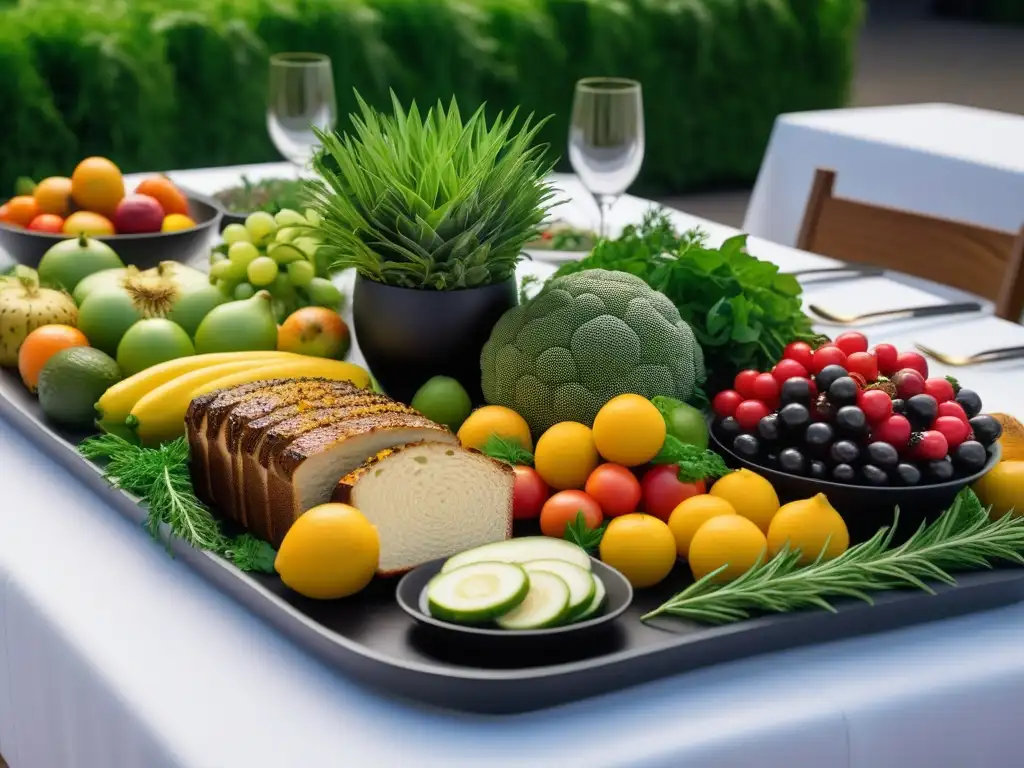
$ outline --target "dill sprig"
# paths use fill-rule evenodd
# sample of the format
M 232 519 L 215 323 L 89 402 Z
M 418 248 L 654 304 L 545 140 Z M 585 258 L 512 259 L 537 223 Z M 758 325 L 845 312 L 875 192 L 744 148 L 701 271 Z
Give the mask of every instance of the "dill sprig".
M 665 614 L 712 624 L 723 624 L 750 618 L 754 613 L 785 612 L 814 607 L 836 612 L 828 598 L 855 598 L 873 604 L 870 593 L 894 589 L 915 588 L 935 594 L 928 581 L 957 584 L 950 572 L 987 568 L 999 560 L 1024 564 L 1024 518 L 1006 515 L 994 521 L 970 488 L 962 490 L 951 507 L 930 524 L 924 524 L 903 544 L 890 548 L 900 512 L 896 508 L 893 527 L 881 528 L 870 540 L 850 548 L 834 560 L 822 561 L 820 557 L 808 567 L 799 568 L 800 550 L 784 549 L 774 557 L 758 564 L 734 581 L 723 584 L 712 581 L 726 566 L 715 570 L 643 617 L 644 621 Z

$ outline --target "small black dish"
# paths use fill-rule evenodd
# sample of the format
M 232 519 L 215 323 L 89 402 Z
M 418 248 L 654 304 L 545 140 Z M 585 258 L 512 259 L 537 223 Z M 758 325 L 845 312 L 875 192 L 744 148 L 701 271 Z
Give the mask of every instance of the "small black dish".
M 400 581 L 396 590 L 396 600 L 403 611 L 424 628 L 449 641 L 478 644 L 485 643 L 490 647 L 512 647 L 527 650 L 533 646 L 561 641 L 577 642 L 593 638 L 614 626 L 614 622 L 629 606 L 633 599 L 633 588 L 622 574 L 592 557 L 592 571 L 604 584 L 607 594 L 604 606 L 598 615 L 585 621 L 545 629 L 527 630 L 504 630 L 496 627 L 459 625 L 431 617 L 427 608 L 426 588 L 429 582 L 441 569 L 447 557 L 429 562 L 407 573 Z
M 840 513 L 849 529 L 851 544 L 866 541 L 882 527 L 892 526 L 894 509 L 898 506 L 900 511 L 898 527 L 894 539 L 897 543 L 904 541 L 918 529 L 923 522 L 930 521 L 951 506 L 956 496 L 962 489 L 978 480 L 999 462 L 1001 451 L 997 442 L 988 449 L 988 461 L 980 471 L 944 482 L 910 487 L 858 485 L 842 483 L 791 474 L 759 465 L 736 454 L 719 440 L 713 427 L 710 432 L 710 447 L 723 457 L 727 465 L 733 468 L 746 468 L 766 478 L 776 490 L 781 503 L 809 498 L 823 492 L 833 507 Z
M 144 270 L 154 267 L 165 261 L 176 261 L 182 263 L 206 262 L 216 235 L 220 230 L 222 210 L 213 200 L 182 189 L 188 200 L 190 217 L 197 225 L 190 229 L 171 232 L 101 236 L 96 237 L 114 249 L 125 265 L 132 265 Z M 56 243 L 66 239 L 71 235 L 35 231 L 0 223 L 0 252 L 6 252 L 15 263 L 36 268 L 46 251 Z

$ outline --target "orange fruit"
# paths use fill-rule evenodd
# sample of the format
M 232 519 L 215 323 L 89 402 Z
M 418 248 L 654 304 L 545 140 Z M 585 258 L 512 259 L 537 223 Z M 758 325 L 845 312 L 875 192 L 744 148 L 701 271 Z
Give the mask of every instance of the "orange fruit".
M 27 227 L 31 222 L 40 212 L 38 205 L 34 197 L 26 195 L 22 195 L 11 198 L 4 207 L 8 209 L 5 215 L 5 220 L 18 226 Z
M 89 346 L 88 340 L 82 332 L 70 325 L 52 324 L 38 327 L 26 336 L 19 350 L 18 357 L 18 369 L 23 382 L 30 391 L 36 392 L 40 372 L 48 360 L 57 352 L 67 348 Z
M 71 179 L 71 197 L 80 208 L 107 216 L 112 216 L 125 193 L 123 177 L 118 167 L 108 159 L 100 157 L 90 157 L 80 162 L 73 172 Z
M 185 216 L 189 214 L 188 202 L 186 198 L 170 179 L 164 176 L 155 176 L 142 181 L 135 190 L 135 194 L 145 194 L 157 199 L 164 211 L 165 215 L 178 214 Z
M 67 218 L 64 223 L 63 232 L 69 234 L 86 234 L 92 236 L 112 235 L 116 232 L 113 223 L 108 219 L 100 214 L 89 211 L 76 211 Z
M 28 227 L 30 230 L 54 233 L 60 233 L 63 231 L 64 219 L 58 215 L 47 213 L 42 213 L 34 218 L 30 223 Z
M 194 228 L 196 225 L 194 221 L 186 215 L 177 213 L 173 213 L 166 216 L 163 221 L 161 229 L 162 232 L 175 232 Z
M 65 177 L 55 177 L 44 178 L 36 187 L 33 194 L 41 213 L 53 214 L 63 217 L 69 213 L 72 188 L 72 179 Z
M 5 203 L 6 204 L 0 205 L 0 222 L 12 223 L 9 218 L 9 214 L 10 210 L 9 205 Z

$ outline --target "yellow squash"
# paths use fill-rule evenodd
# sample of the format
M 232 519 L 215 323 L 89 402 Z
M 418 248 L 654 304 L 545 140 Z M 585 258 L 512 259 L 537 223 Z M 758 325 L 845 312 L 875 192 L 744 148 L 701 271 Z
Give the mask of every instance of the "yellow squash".
M 350 381 L 359 388 L 369 387 L 369 373 L 360 366 L 347 362 L 313 357 L 299 356 L 298 360 L 273 363 L 258 370 L 245 371 L 207 382 L 193 391 L 190 399 L 218 389 L 227 388 L 265 379 L 319 378 Z

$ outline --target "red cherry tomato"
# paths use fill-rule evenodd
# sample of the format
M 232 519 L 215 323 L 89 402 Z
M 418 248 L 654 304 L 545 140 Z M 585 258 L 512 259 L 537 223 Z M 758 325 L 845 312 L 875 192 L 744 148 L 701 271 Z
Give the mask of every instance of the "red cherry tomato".
M 924 392 L 935 398 L 938 403 L 954 400 L 955 396 L 954 390 L 952 385 L 946 378 L 928 378 L 925 382 Z
M 914 449 L 914 455 L 922 460 L 931 461 L 942 459 L 948 454 L 949 446 L 946 438 L 942 432 L 935 430 L 929 430 L 922 433 L 920 441 Z
M 788 378 L 808 378 L 809 372 L 805 366 L 796 360 L 789 358 L 784 358 L 777 363 L 772 370 L 772 375 L 775 379 L 780 387 Z
M 941 433 L 945 438 L 948 446 L 948 450 L 952 451 L 963 442 L 966 440 L 970 431 L 969 425 L 955 416 L 938 416 L 933 425 L 933 429 Z
M 917 370 L 910 368 L 902 368 L 890 378 L 897 390 L 898 397 L 905 400 L 911 397 L 924 392 L 925 384 L 925 379 Z
M 36 231 L 55 233 L 59 233 L 63 231 L 64 221 L 60 216 L 53 214 L 39 214 L 28 224 L 28 229 Z
M 526 466 L 514 466 L 515 478 L 513 493 L 513 518 L 517 520 L 526 519 L 535 519 L 540 516 L 542 508 L 550 495 L 549 488 L 540 476 L 533 468 Z
M 849 373 L 858 373 L 869 383 L 877 380 L 879 372 L 878 362 L 873 354 L 865 352 L 855 352 L 848 355 L 846 367 Z
M 969 426 L 969 419 L 963 407 L 957 401 L 948 401 L 939 403 L 937 413 L 937 418 L 949 416 L 954 417 L 959 419 Z
M 614 517 L 635 512 L 640 502 L 642 493 L 640 482 L 630 470 L 620 465 L 609 463 L 605 463 L 595 468 L 586 481 L 585 491 L 598 502 L 605 516 Z
M 734 390 L 723 390 L 716 395 L 712 402 L 712 408 L 716 415 L 723 418 L 734 415 L 736 408 L 744 399 L 742 395 Z
M 880 423 L 892 415 L 892 401 L 888 394 L 880 390 L 867 390 L 859 393 L 859 406 L 864 413 L 869 423 L 874 424 Z
M 674 465 L 659 465 L 648 471 L 641 480 L 642 496 L 642 509 L 646 512 L 666 521 L 679 503 L 692 496 L 705 493 L 707 489 L 703 480 L 692 483 L 683 483 L 678 478 L 678 467 Z
M 587 528 L 593 529 L 599 526 L 603 520 L 603 514 L 600 506 L 597 501 L 583 491 L 577 490 L 564 490 L 553 495 L 544 503 L 540 515 L 540 525 L 543 535 L 559 538 L 564 537 L 567 526 L 575 522 L 579 512 L 583 513 Z
M 826 345 L 815 350 L 812 363 L 812 372 L 816 374 L 829 365 L 836 364 L 845 367 L 847 360 L 847 355 L 840 349 L 833 345 Z
M 801 341 L 795 341 L 788 344 L 785 348 L 783 354 L 783 358 L 796 361 L 809 372 L 812 364 L 813 352 L 811 347 L 808 343 Z
M 753 390 L 753 382 L 760 373 L 755 370 L 749 369 L 737 373 L 734 380 L 734 389 L 742 395 L 746 399 L 750 399 L 754 397 Z
M 909 421 L 903 416 L 899 414 L 893 414 L 873 427 L 871 435 L 872 440 L 886 442 L 899 449 L 905 448 L 910 438 L 912 430 Z
M 848 356 L 855 353 L 862 353 L 867 352 L 868 346 L 868 342 L 866 336 L 858 332 L 853 331 L 840 334 L 834 341 L 835 346 L 842 350 Z
M 762 373 L 755 378 L 753 384 L 754 397 L 759 400 L 765 403 L 774 403 L 778 400 L 780 388 L 780 382 L 770 373 Z
M 881 374 L 889 377 L 899 369 L 898 362 L 898 351 L 894 345 L 883 343 L 875 346 L 873 352 L 878 363 L 878 367 Z
M 928 376 L 928 364 L 925 358 L 920 354 L 915 352 L 907 351 L 899 354 L 897 358 L 897 369 L 909 368 L 918 371 L 926 380 Z
M 734 416 L 744 430 L 751 431 L 755 429 L 761 418 L 768 415 L 771 411 L 767 405 L 759 400 L 749 399 L 742 402 L 738 405 L 735 411 Z

